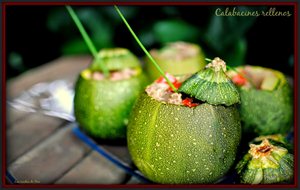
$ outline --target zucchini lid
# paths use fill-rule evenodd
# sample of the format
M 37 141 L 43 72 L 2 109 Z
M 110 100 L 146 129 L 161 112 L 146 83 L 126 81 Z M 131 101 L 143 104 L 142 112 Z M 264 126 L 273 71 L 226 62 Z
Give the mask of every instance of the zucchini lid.
M 93 71 L 101 71 L 101 66 L 100 68 L 99 64 L 105 64 L 105 65 L 109 71 L 120 70 L 122 70 L 126 68 L 141 68 L 141 66 L 138 58 L 131 52 L 128 49 L 124 48 L 106 48 L 108 49 L 103 49 L 98 52 L 99 59 L 95 59 L 92 63 L 89 68 Z
M 202 70 L 193 75 L 184 82 L 178 90 L 181 92 L 196 98 L 201 101 L 206 102 L 212 105 L 223 105 L 230 106 L 234 104 L 240 103 L 240 98 L 239 93 L 236 87 L 225 73 L 226 71 L 226 65 L 224 61 L 217 57 Z

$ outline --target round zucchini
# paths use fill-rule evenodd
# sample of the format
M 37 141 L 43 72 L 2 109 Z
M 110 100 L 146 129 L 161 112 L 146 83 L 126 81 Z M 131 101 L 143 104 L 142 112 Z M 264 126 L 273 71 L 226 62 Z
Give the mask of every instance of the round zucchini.
M 237 108 L 238 99 L 228 97 L 224 102 L 231 102 L 230 106 L 222 104 L 217 105 L 213 105 L 209 103 L 199 102 L 195 105 L 183 106 L 186 104 L 172 104 L 165 101 L 159 101 L 156 96 L 150 97 L 147 89 L 138 99 L 132 111 L 127 130 L 127 135 L 128 147 L 134 163 L 146 177 L 155 182 L 166 184 L 196 184 L 215 183 L 228 172 L 234 162 L 241 136 L 241 130 L 239 114 Z M 210 77 L 204 78 L 199 77 L 199 81 L 206 80 L 211 83 L 214 77 L 220 79 L 220 84 L 202 85 L 208 90 L 215 91 L 219 89 L 231 91 L 233 89 L 227 88 L 222 88 L 221 84 L 226 86 L 225 81 L 232 82 L 229 80 L 225 80 L 226 75 L 219 75 L 217 74 Z M 204 70 L 213 70 L 217 73 L 220 72 L 225 73 L 222 68 L 226 68 L 225 63 L 220 59 L 216 59 L 213 64 L 199 72 L 207 72 Z M 201 87 L 195 86 L 189 82 L 184 82 L 182 91 L 188 95 L 185 90 L 192 88 L 196 88 L 200 91 L 202 91 Z M 185 80 L 194 80 L 193 76 Z M 174 93 L 180 97 L 184 94 Z M 160 90 L 157 90 L 158 94 L 162 94 Z M 220 93 L 211 93 L 211 95 L 216 95 Z M 216 100 L 220 97 L 215 96 Z M 208 74 L 213 74 L 209 71 Z
M 193 108 L 170 104 L 163 103 L 153 99 L 145 93 L 141 94 L 133 109 L 128 127 L 127 135 L 128 139 L 128 147 L 133 160 L 136 165 L 146 177 L 158 183 L 172 184 L 210 183 L 215 182 L 223 176 L 230 168 L 234 162 L 237 149 L 240 139 L 240 128 L 239 115 L 236 106 L 215 106 L 205 103 Z
M 193 73 L 203 69 L 206 63 L 205 60 L 205 56 L 202 50 L 198 45 L 190 43 L 184 42 L 174 42 L 166 45 L 162 48 L 158 50 L 154 49 L 150 51 L 151 54 L 163 71 L 164 71 L 173 75 L 180 75 Z M 148 58 L 147 57 L 145 66 L 147 72 L 149 76 L 152 81 L 160 77 L 160 74 Z
M 117 48 L 115 49 L 105 49 L 100 51 L 99 54 L 101 58 L 100 61 L 102 61 L 106 64 L 108 69 L 114 71 L 126 68 L 130 68 L 136 71 L 137 74 L 128 79 L 114 80 L 107 79 L 97 80 L 91 78 L 92 73 L 98 70 L 97 62 L 95 62 L 87 69 L 81 72 L 75 87 L 74 108 L 75 116 L 77 121 L 80 125 L 80 127 L 93 137 L 105 139 L 109 139 L 126 138 L 126 126 L 128 122 L 128 118 L 133 105 L 142 89 L 147 85 L 148 79 L 142 72 L 140 65 L 137 58 L 127 50 L 122 48 Z
M 249 151 L 238 164 L 236 168 L 240 178 L 241 183 L 250 184 L 262 184 L 285 183 L 290 182 L 293 178 L 293 171 L 294 171 L 293 167 L 294 159 L 293 155 L 289 153 L 287 149 L 281 146 L 277 145 L 276 141 L 271 141 L 265 138 L 260 145 L 250 144 L 250 149 Z
M 293 114 L 292 94 L 292 90 L 285 77 L 281 72 L 266 68 L 255 66 L 238 67 L 239 72 L 244 72 L 246 77 L 244 82 L 242 84 L 238 85 L 241 99 L 241 104 L 239 108 L 242 122 L 243 130 L 246 133 L 254 133 L 260 135 L 268 135 L 280 133 L 283 134 L 287 134 L 291 130 Z M 231 74 L 231 78 L 235 81 L 236 74 Z M 248 81 L 248 80 L 252 80 L 252 85 Z

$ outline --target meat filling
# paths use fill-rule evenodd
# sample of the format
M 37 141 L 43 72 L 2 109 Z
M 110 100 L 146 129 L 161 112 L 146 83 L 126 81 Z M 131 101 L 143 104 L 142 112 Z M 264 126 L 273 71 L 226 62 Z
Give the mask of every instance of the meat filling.
M 157 101 L 178 105 L 182 105 L 190 107 L 194 107 L 200 104 L 198 103 L 193 103 L 194 99 L 187 97 L 186 98 L 180 93 L 173 92 L 172 88 L 171 88 L 163 77 L 161 77 L 158 79 L 153 83 L 146 88 L 146 93 L 154 99 L 159 100 Z M 188 74 L 187 76 L 177 77 L 175 77 L 169 74 L 166 74 L 166 75 L 172 84 L 178 89 L 180 86 L 182 82 L 188 78 Z
M 115 71 L 111 71 L 109 75 L 109 80 L 114 81 L 122 80 L 131 78 L 132 77 L 137 75 L 138 73 L 139 72 L 135 69 L 127 68 L 126 69 Z M 84 75 L 86 78 L 101 81 L 99 80 L 104 80 L 105 78 L 104 74 L 102 72 L 86 70 L 84 71 Z
M 199 48 L 192 44 L 187 43 L 183 42 L 174 42 L 176 43 L 172 43 L 168 44 L 168 46 L 160 50 L 151 50 L 151 54 L 157 56 L 159 55 L 160 56 L 165 59 L 170 59 L 174 60 L 179 61 L 192 57 L 196 56 L 199 52 L 200 51 Z
M 237 86 L 241 86 L 245 88 L 254 88 L 262 90 L 274 90 L 280 81 L 278 77 L 271 71 L 269 70 L 265 70 L 257 68 L 253 68 L 249 66 L 245 66 L 244 69 L 237 69 L 238 73 L 234 72 L 236 71 L 230 71 L 227 73 L 228 75 Z

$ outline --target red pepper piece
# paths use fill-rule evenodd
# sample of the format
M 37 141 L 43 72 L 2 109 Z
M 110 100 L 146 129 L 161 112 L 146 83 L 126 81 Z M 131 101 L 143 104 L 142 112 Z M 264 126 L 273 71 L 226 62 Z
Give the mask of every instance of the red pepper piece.
M 197 103 L 192 103 L 193 101 L 194 100 L 190 98 L 186 98 L 182 101 L 183 105 L 190 107 L 194 107 L 200 105 Z
M 162 77 L 160 77 L 154 82 L 159 83 L 163 83 L 165 79 L 161 76 Z
M 166 73 L 166 76 L 174 86 L 177 90 L 181 85 L 181 83 L 177 81 L 177 79 L 175 77 L 168 73 Z M 160 76 L 162 77 L 160 77 L 154 82 L 159 83 L 163 83 L 168 84 L 166 80 L 165 81 L 164 77 Z M 173 92 L 172 88 L 170 86 L 168 90 Z
M 176 82 L 177 80 L 175 77 L 168 73 L 166 73 L 166 76 L 170 81 L 172 83 Z M 156 81 L 156 83 L 167 83 L 167 81 L 163 78 L 165 77 L 160 76 Z
M 241 86 L 245 85 L 247 81 L 242 75 L 239 74 L 235 75 L 232 79 L 232 80 L 236 85 Z
M 177 81 L 176 81 L 172 83 L 177 90 L 181 85 L 183 83 L 181 83 Z M 173 92 L 173 90 L 170 86 L 169 88 L 170 89 L 168 90 Z
M 177 90 L 181 85 L 183 83 L 181 83 L 177 81 L 176 80 L 173 84 Z

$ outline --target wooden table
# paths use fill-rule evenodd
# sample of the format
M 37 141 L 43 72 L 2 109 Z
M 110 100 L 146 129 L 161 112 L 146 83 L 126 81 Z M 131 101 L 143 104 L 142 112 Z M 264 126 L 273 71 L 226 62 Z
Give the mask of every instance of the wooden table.
M 54 117 L 47 116 L 39 113 L 30 113 L 17 110 L 7 105 L 6 148 L 6 169 L 15 179 L 14 183 L 49 184 L 133 184 L 140 183 L 137 179 L 127 174 L 121 169 L 106 159 L 75 136 L 72 130 L 76 124 Z M 59 79 L 66 79 L 74 82 L 81 70 L 87 67 L 91 60 L 91 56 L 72 56 L 68 57 L 62 57 L 37 68 L 31 70 L 12 80 L 7 82 L 7 99 L 11 100 L 15 98 L 35 84 L 42 82 L 50 82 Z M 104 148 L 107 148 L 126 162 L 130 161 L 128 150 L 123 147 L 114 145 L 105 145 Z
M 7 179 L 14 179 L 12 183 L 31 184 L 143 184 L 143 182 L 135 177 L 127 173 L 100 154 L 75 135 L 74 130 L 78 128 L 76 123 L 38 113 L 31 113 L 17 110 L 7 105 L 6 145 L 6 168 L 8 172 Z M 14 79 L 7 82 L 7 100 L 12 100 L 18 97 L 37 83 L 46 82 L 52 82 L 59 79 L 67 80 L 74 83 L 80 71 L 87 67 L 91 60 L 91 56 L 72 56 L 70 57 L 63 57 L 42 66 L 29 71 Z M 101 147 L 131 166 L 131 158 L 125 145 L 101 144 Z

